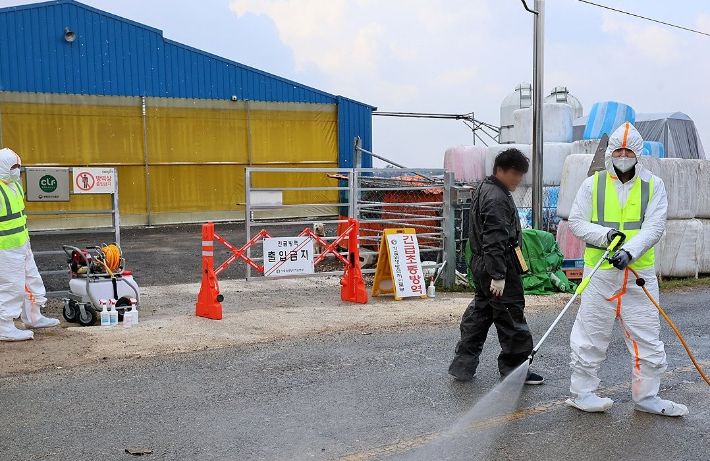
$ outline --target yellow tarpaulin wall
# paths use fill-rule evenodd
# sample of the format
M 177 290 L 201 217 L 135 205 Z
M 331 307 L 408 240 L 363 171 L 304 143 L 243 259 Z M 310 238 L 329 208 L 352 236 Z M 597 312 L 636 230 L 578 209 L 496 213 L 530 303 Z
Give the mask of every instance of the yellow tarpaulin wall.
M 97 166 L 118 167 L 120 212 L 124 224 L 144 224 L 148 222 L 147 183 L 149 187 L 152 223 L 163 223 L 229 219 L 242 219 L 245 199 L 244 169 L 248 166 L 261 167 L 338 168 L 337 126 L 336 105 L 314 104 L 146 98 L 146 115 L 144 120 L 141 98 L 133 98 L 0 92 L 0 125 L 2 144 L 15 150 L 22 158 L 25 166 Z M 334 187 L 334 182 L 323 175 L 273 175 L 259 174 L 252 183 L 252 187 Z M 110 209 L 109 197 L 73 195 L 70 203 L 30 203 L 27 211 Z M 284 204 L 310 203 L 338 203 L 338 191 L 284 191 Z M 91 222 L 53 218 L 51 227 L 82 227 L 95 225 Z

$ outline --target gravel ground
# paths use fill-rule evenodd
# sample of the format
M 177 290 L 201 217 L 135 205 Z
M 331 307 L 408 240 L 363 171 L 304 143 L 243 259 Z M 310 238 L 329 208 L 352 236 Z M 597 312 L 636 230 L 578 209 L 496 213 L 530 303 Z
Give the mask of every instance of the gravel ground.
M 367 333 L 381 328 L 444 324 L 457 324 L 471 297 L 464 293 L 439 294 L 435 299 L 408 299 L 397 301 L 387 296 L 373 298 L 365 305 L 344 302 L 339 299 L 339 277 L 253 281 L 225 280 L 219 284 L 225 298 L 223 305 L 224 319 L 217 321 L 196 317 L 194 313 L 199 283 L 186 283 L 175 285 L 142 287 L 142 305 L 139 325 L 130 329 L 123 328 L 82 327 L 63 321 L 58 327 L 35 331 L 35 340 L 21 343 L 0 343 L 0 376 L 58 367 L 67 367 L 116 359 L 128 359 L 179 352 L 185 352 L 300 337 L 316 334 L 356 330 Z M 565 294 L 543 297 L 528 297 L 528 313 L 552 309 L 558 310 L 568 298 Z M 56 302 L 44 309 L 47 315 L 61 318 L 61 305 Z
M 128 359 L 301 337 L 314 334 L 355 330 L 365 333 L 382 328 L 422 325 L 457 324 L 472 295 L 465 293 L 440 293 L 436 299 L 412 299 L 397 301 L 385 296 L 373 299 L 365 305 L 342 302 L 339 295 L 339 277 L 330 276 L 290 279 L 245 281 L 244 263 L 235 263 L 219 277 L 221 290 L 225 297 L 223 321 L 216 321 L 195 317 L 195 305 L 200 283 L 201 228 L 198 224 L 149 228 L 129 228 L 122 231 L 122 246 L 128 267 L 141 287 L 140 325 L 131 329 L 118 328 L 82 327 L 62 321 L 59 327 L 35 331 L 35 340 L 23 343 L 0 343 L 0 376 L 58 367 L 68 367 L 117 359 Z M 64 242 L 83 248 L 101 243 L 93 235 L 68 235 L 60 237 L 36 236 L 31 240 L 35 251 L 57 249 Z M 528 312 L 549 308 L 559 309 L 568 298 L 566 294 L 544 297 L 528 297 Z M 237 245 L 245 240 L 244 225 L 238 224 L 217 224 L 217 232 Z M 58 269 L 64 267 L 63 256 L 38 256 L 40 269 Z M 65 276 L 46 277 L 45 282 L 49 291 L 67 289 Z M 46 315 L 61 319 L 62 301 L 53 298 L 44 309 Z M 303 228 L 272 228 L 267 229 L 274 235 L 293 235 Z M 326 270 L 342 270 L 336 261 L 326 261 Z M 217 252 L 216 261 L 220 262 L 227 257 L 226 249 Z

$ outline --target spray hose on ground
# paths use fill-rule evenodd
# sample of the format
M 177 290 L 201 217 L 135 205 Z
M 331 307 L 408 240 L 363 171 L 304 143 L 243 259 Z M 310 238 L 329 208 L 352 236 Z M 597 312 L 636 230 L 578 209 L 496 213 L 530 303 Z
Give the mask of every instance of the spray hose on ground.
M 648 298 L 655 306 L 679 338 L 689 357 L 699 373 L 707 384 L 710 385 L 710 379 L 705 374 L 693 355 L 689 347 L 680 332 L 658 303 L 653 297 L 645 286 L 645 280 L 641 278 L 636 270 L 630 267 L 627 268 L 633 273 L 636 278 L 636 284 L 641 287 Z

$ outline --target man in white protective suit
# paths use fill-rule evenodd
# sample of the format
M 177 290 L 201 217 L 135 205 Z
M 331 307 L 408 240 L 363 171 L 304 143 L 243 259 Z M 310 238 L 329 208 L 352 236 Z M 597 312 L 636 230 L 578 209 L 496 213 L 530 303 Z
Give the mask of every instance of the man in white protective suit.
M 0 341 L 19 341 L 33 338 L 33 331 L 17 329 L 13 320 L 20 316 L 27 327 L 32 328 L 52 327 L 59 324 L 59 320 L 45 317 L 41 314 L 40 309 L 46 301 L 44 284 L 38 272 L 31 249 L 24 210 L 24 191 L 20 183 L 21 158 L 13 151 L 6 148 L 0 150 Z
M 627 122 L 611 135 L 605 155 L 606 171 L 598 172 L 584 181 L 577 195 L 569 216 L 569 225 L 573 234 L 586 243 L 585 258 L 585 278 L 602 256 L 604 250 L 618 234 L 625 236 L 626 240 L 609 261 L 602 264 L 583 293 L 580 308 L 571 333 L 571 398 L 566 401 L 568 405 L 589 412 L 600 412 L 609 409 L 613 403 L 612 399 L 598 397 L 595 393 L 599 385 L 598 370 L 605 357 L 612 335 L 615 319 L 619 320 L 626 344 L 633 358 L 632 395 L 636 410 L 668 416 L 682 416 L 688 413 L 687 407 L 658 397 L 661 376 L 667 367 L 664 343 L 659 339 L 660 323 L 658 311 L 636 282 L 628 267 L 634 268 L 645 281 L 646 288 L 658 300 L 659 290 L 655 270 L 654 247 L 664 233 L 668 203 L 664 182 L 637 162 L 643 148 L 643 139 L 634 126 Z

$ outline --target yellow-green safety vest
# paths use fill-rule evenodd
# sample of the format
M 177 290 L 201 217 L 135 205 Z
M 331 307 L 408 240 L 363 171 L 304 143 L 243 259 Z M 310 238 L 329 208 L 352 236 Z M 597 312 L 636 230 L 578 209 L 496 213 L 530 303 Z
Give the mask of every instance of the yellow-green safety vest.
M 619 230 L 625 234 L 627 241 L 632 238 L 640 231 L 648 205 L 653 195 L 653 179 L 647 182 L 636 176 L 624 208 L 621 207 L 611 175 L 607 172 L 601 173 L 596 171 L 593 182 L 592 202 L 593 208 L 591 222 L 606 227 Z M 605 248 L 600 248 L 587 244 L 584 255 L 585 265 L 591 267 L 595 266 L 605 251 Z M 651 248 L 634 262 L 631 267 L 638 270 L 654 267 L 655 261 L 654 249 Z M 607 270 L 614 267 L 605 261 L 599 268 Z
M 0 180 L 0 250 L 6 250 L 16 248 L 25 244 L 29 239 L 29 235 L 27 227 L 27 219 L 24 211 L 25 207 L 24 200 L 24 191 L 18 182 L 14 185 L 18 188 L 18 193 L 13 192 L 7 184 Z

